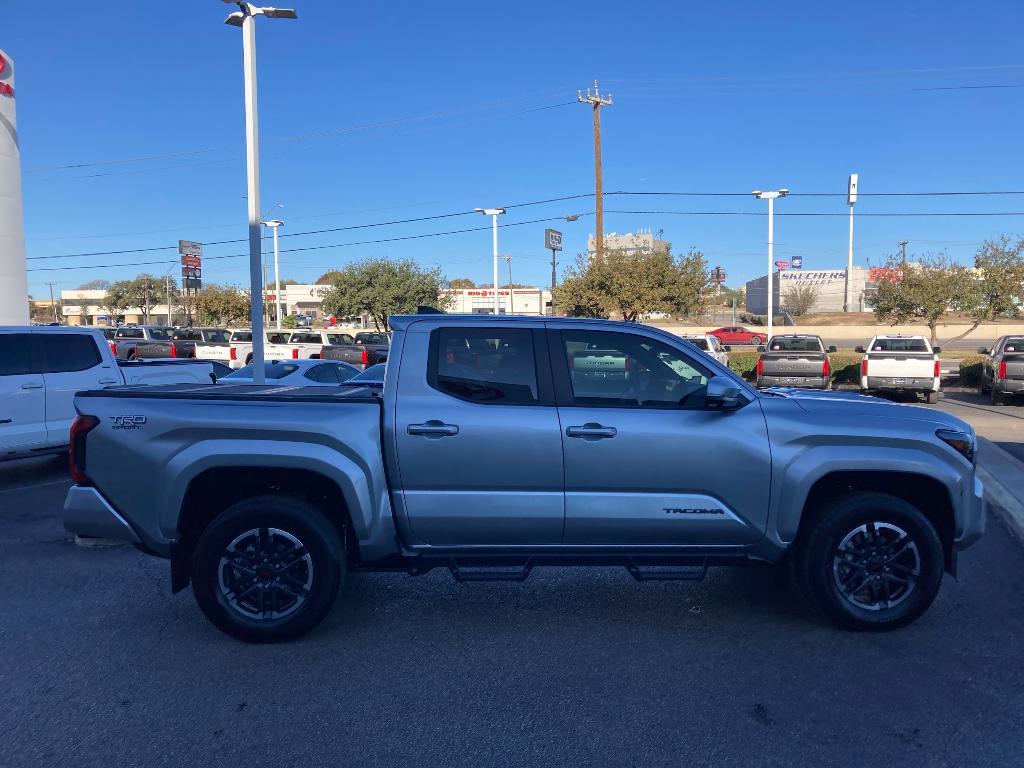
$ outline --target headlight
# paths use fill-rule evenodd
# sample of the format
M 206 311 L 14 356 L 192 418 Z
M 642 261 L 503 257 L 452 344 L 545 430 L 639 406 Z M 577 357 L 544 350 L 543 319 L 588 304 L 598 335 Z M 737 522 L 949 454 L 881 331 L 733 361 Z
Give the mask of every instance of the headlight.
M 969 461 L 973 463 L 976 456 L 976 440 L 974 434 L 960 431 L 945 429 L 936 430 L 936 436 L 944 442 L 952 447 Z

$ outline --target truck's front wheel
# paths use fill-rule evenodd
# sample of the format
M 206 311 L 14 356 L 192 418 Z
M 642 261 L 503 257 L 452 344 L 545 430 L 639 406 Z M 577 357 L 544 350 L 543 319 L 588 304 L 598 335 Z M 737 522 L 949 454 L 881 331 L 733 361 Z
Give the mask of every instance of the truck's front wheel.
M 835 623 L 846 628 L 862 630 L 893 630 L 912 622 L 926 611 L 938 594 L 944 568 L 942 543 L 933 525 L 920 510 L 900 498 L 878 492 L 859 492 L 842 499 L 821 512 L 802 536 L 795 557 L 796 573 L 802 587 L 813 603 Z
M 224 632 L 246 642 L 272 642 L 297 638 L 312 630 L 329 613 L 343 582 L 345 571 L 344 547 L 337 531 L 318 509 L 302 501 L 283 497 L 261 496 L 237 503 L 213 520 L 200 537 L 193 554 L 191 579 L 197 603 L 208 619 Z

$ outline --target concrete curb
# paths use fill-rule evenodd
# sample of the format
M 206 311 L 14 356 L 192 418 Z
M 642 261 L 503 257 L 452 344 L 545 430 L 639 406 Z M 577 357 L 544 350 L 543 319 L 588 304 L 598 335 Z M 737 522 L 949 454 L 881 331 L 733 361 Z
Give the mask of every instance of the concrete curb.
M 1024 541 L 1024 462 L 1020 461 L 991 441 L 979 436 L 979 459 L 978 474 L 985 487 L 985 491 L 994 510 L 1004 521 L 1017 537 Z

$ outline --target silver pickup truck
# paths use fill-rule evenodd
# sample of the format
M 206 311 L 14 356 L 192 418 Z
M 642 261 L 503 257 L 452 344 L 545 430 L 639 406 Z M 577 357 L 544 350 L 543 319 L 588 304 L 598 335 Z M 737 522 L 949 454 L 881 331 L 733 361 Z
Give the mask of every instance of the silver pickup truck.
M 975 464 L 976 438 L 971 426 L 943 412 L 844 393 L 754 389 L 715 361 L 667 332 L 637 324 L 590 320 L 434 314 L 392 318 L 393 343 L 382 386 L 295 387 L 246 385 L 129 387 L 79 393 L 71 461 L 75 480 L 64 505 L 65 524 L 71 531 L 129 539 L 148 553 L 169 557 L 173 592 L 191 585 L 200 608 L 217 627 L 242 640 L 264 642 L 302 636 L 326 616 L 348 571 L 393 571 L 417 574 L 443 567 L 459 580 L 524 580 L 535 565 L 624 565 L 637 580 L 700 578 L 711 565 L 791 561 L 808 599 L 839 626 L 883 630 L 907 624 L 923 613 L 936 597 L 944 571 L 955 572 L 957 554 L 983 535 L 986 513 Z
M 982 367 L 982 373 L 979 390 L 982 395 L 989 395 L 992 405 L 1003 405 L 1011 395 L 1024 395 L 1024 336 L 1011 335 L 998 338 L 992 350 L 982 347 L 978 349 L 979 354 L 988 356 Z
M 759 357 L 756 368 L 756 386 L 761 387 L 785 386 L 830 389 L 831 369 L 828 354 L 837 351 L 835 346 L 825 347 L 819 335 L 785 334 L 773 336 L 766 345 L 758 347 Z

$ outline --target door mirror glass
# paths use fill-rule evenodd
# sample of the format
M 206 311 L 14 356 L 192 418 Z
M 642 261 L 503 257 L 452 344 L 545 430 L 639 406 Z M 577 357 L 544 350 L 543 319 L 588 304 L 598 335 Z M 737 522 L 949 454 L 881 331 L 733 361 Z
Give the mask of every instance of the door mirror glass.
M 731 346 L 729 345 L 723 345 L 722 349 L 726 352 L 730 352 L 731 350 Z
M 983 346 L 977 349 L 978 354 L 986 355 L 990 353 L 989 349 Z
M 934 346 L 932 351 L 936 354 L 942 353 L 941 352 L 941 350 L 942 348 L 938 346 L 935 347 Z
M 763 353 L 767 350 L 765 345 L 760 345 L 756 347 L 756 351 L 759 353 Z
M 831 344 L 828 348 L 828 353 L 835 353 L 838 351 L 837 346 Z
M 747 401 L 737 383 L 729 377 L 721 376 L 713 376 L 708 382 L 705 396 L 706 408 L 721 410 L 733 410 L 745 405 Z
M 859 345 L 857 346 L 856 346 L 854 351 L 857 353 L 865 353 L 865 349 L 863 346 Z

